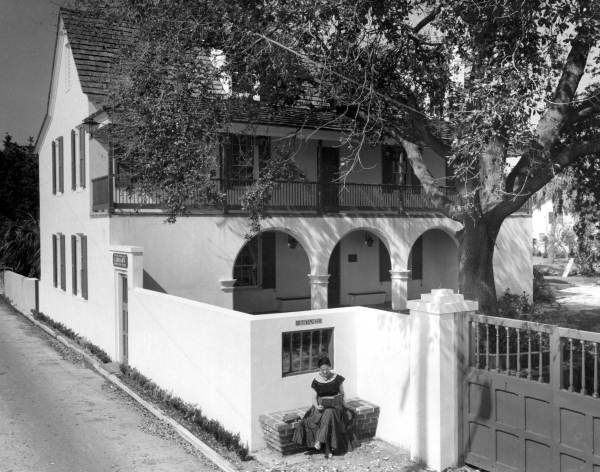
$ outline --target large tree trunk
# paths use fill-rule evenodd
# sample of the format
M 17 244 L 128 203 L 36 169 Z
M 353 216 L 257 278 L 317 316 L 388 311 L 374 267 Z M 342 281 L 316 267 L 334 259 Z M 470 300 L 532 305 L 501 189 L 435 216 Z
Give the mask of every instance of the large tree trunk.
M 460 291 L 466 299 L 477 300 L 481 311 L 488 314 L 497 314 L 497 300 L 494 277 L 493 264 L 493 258 L 496 239 L 502 222 L 490 221 L 483 219 L 474 219 L 467 217 L 464 223 L 464 229 L 459 232 L 459 285 Z

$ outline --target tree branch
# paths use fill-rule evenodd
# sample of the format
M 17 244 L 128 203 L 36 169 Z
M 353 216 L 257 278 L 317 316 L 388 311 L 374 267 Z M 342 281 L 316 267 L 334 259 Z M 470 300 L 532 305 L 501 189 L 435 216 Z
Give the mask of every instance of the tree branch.
M 438 5 L 422 19 L 421 19 L 413 29 L 413 33 L 417 34 L 420 31 L 426 26 L 434 20 L 440 12 L 442 7 Z

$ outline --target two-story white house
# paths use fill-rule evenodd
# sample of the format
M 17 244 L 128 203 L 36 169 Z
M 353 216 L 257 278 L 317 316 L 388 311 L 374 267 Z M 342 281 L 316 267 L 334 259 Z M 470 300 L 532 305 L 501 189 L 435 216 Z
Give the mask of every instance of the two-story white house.
M 92 340 L 117 359 L 126 357 L 128 259 L 143 256 L 143 283 L 145 288 L 248 313 L 282 312 L 347 305 L 378 305 L 401 311 L 408 300 L 439 287 L 458 289 L 458 252 L 454 235 L 461 225 L 437 213 L 423 193 L 401 148 L 382 144 L 361 150 L 362 167 L 350 173 L 343 184 L 338 181 L 341 160 L 340 131 L 319 125 L 307 126 L 300 109 L 282 119 L 270 116 L 253 123 L 253 135 L 244 122 L 232 123 L 221 150 L 221 172 L 215 177 L 225 197 L 223 204 L 208 208 L 193 204 L 190 213 L 171 225 L 165 221 L 168 214 L 159 191 L 154 195 L 133 195 L 127 192 L 106 145 L 93 134 L 111 119 L 101 108 L 111 61 L 119 44 L 128 38 L 128 29 L 95 26 L 94 21 L 73 10 L 60 11 L 47 113 L 36 145 L 39 156 L 41 248 L 40 310 Z M 249 219 L 241 210 L 241 197 L 257 174 L 259 162 L 293 139 L 296 163 L 307 177 L 302 181 L 281 183 L 274 191 L 259 235 L 248 241 Z M 494 256 L 497 291 L 532 292 L 531 217 L 526 210 L 505 220 Z M 429 150 L 425 156 L 433 176 L 442 181 L 446 178 L 446 161 Z

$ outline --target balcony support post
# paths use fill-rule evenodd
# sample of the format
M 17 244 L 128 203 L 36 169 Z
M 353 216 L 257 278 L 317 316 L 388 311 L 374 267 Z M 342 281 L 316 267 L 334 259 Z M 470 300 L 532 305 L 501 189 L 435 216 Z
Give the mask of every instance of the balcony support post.
M 310 280 L 311 290 L 311 309 L 315 310 L 318 309 L 326 309 L 328 306 L 328 282 L 330 275 L 328 274 L 324 275 L 310 274 L 308 276 Z
M 390 270 L 391 278 L 391 292 L 392 310 L 402 310 L 406 309 L 408 288 L 408 282 L 411 271 L 409 270 Z

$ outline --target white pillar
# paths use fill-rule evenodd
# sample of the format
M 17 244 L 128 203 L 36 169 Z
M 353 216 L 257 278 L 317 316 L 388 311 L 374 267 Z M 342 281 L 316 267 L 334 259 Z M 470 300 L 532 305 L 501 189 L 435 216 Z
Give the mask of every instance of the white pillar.
M 465 300 L 462 295 L 453 293 L 451 289 L 437 289 L 428 294 L 422 294 L 420 300 L 411 300 L 406 304 L 410 310 L 411 336 L 410 345 L 410 395 L 412 407 L 414 432 L 410 450 L 411 459 L 425 463 L 427 467 L 439 471 L 459 464 L 462 428 L 461 399 L 462 378 L 465 359 L 466 334 L 464 319 L 464 313 L 478 310 L 477 302 Z
M 329 274 L 325 275 L 309 274 L 308 276 L 310 280 L 311 288 L 311 309 L 324 309 L 328 307 L 328 286 Z
M 110 246 L 109 250 L 111 254 L 113 267 L 120 272 L 125 272 L 127 275 L 128 288 L 133 288 L 138 287 L 143 289 L 143 248 L 138 246 L 129 246 L 123 245 L 121 246 Z
M 390 270 L 391 278 L 391 294 L 392 310 L 403 310 L 406 308 L 408 288 L 408 282 L 411 270 Z

